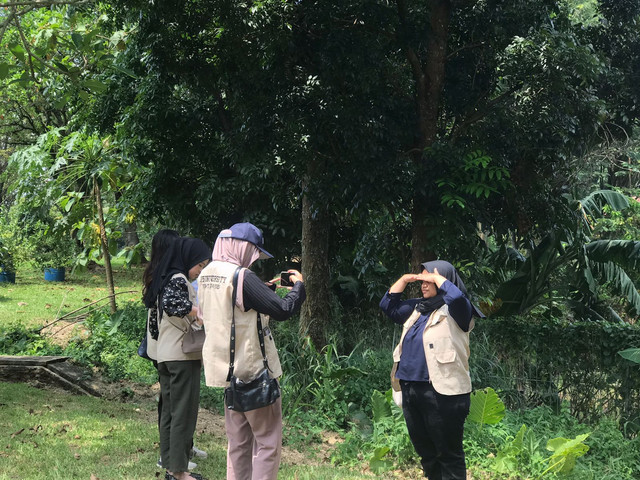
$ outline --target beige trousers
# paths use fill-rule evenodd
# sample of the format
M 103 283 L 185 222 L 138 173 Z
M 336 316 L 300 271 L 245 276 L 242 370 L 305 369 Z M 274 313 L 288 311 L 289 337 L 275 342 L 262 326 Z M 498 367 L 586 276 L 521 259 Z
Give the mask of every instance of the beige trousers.
M 227 480 L 276 480 L 279 468 L 282 446 L 282 411 L 281 398 L 278 398 L 274 404 L 258 409 L 246 412 L 237 412 L 226 408 L 225 413 L 226 432 L 228 440 L 227 465 Z

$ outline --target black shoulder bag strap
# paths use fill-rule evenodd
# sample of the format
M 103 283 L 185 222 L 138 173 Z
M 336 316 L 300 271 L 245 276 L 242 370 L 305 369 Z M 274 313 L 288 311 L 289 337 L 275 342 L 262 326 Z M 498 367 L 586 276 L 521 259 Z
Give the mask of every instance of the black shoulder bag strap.
M 234 273 L 233 281 L 232 304 L 232 319 L 230 337 L 230 359 L 229 370 L 227 378 L 227 381 L 231 381 L 234 369 L 235 351 L 235 318 L 236 296 L 238 278 L 241 267 L 238 267 Z M 262 324 L 260 315 L 258 312 L 257 321 L 257 326 L 260 345 L 264 366 L 266 369 L 270 370 L 266 356 L 265 350 Z

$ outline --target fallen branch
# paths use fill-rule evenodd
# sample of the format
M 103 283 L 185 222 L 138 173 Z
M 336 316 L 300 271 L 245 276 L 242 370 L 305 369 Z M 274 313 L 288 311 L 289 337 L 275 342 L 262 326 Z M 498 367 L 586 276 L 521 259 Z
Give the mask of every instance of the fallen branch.
M 131 290 L 127 291 L 119 292 L 113 294 L 108 295 L 85 305 L 62 316 L 57 318 L 49 324 L 44 325 L 35 331 L 39 333 L 46 328 L 47 328 L 77 313 L 78 312 L 83 310 L 104 300 L 107 300 L 113 298 L 118 295 L 132 293 L 139 293 L 135 290 Z M 86 315 L 77 315 L 82 317 L 82 319 L 86 318 Z

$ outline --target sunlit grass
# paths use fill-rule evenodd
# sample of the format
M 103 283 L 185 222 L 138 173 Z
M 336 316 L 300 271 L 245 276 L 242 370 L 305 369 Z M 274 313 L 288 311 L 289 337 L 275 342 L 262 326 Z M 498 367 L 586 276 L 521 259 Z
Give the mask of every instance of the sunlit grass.
M 104 270 L 100 268 L 93 272 L 89 271 L 68 273 L 64 282 L 45 282 L 43 270 L 27 266 L 17 269 L 16 284 L 0 283 L 0 322 L 19 322 L 28 327 L 39 327 L 47 324 L 60 317 L 90 304 L 107 296 L 108 292 Z M 117 304 L 123 304 L 127 302 L 139 302 L 141 298 L 141 285 L 142 267 L 125 268 L 117 263 L 114 266 L 114 279 Z M 102 300 L 96 305 L 106 305 L 108 300 Z M 122 293 L 132 291 L 134 293 Z
M 164 472 L 155 466 L 160 452 L 157 443 L 158 435 L 153 403 L 126 403 L 39 389 L 27 385 L 0 382 L 0 480 L 71 480 L 75 479 L 122 480 L 163 478 Z M 210 480 L 226 478 L 226 442 L 219 432 L 197 432 L 196 444 L 210 454 L 207 459 L 197 459 L 199 466 L 197 471 Z M 315 480 L 372 479 L 372 476 L 329 465 L 314 466 L 306 465 L 290 465 L 283 462 L 278 479 Z
M 92 474 L 99 479 L 116 478 L 150 478 L 150 470 L 157 458 L 157 449 L 154 441 L 157 437 L 156 425 L 147 421 L 139 405 L 113 402 L 34 388 L 20 384 L 1 383 L 0 388 L 0 429 L 3 433 L 0 455 L 0 479 L 66 479 L 79 478 L 90 479 Z

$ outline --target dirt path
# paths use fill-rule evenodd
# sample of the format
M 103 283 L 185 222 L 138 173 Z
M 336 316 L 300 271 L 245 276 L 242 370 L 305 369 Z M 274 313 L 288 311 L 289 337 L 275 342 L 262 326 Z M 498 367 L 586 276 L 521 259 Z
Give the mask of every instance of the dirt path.
M 93 386 L 98 388 L 103 397 L 108 400 L 117 401 L 123 401 L 123 392 L 133 392 L 132 399 L 137 402 L 150 403 L 155 403 L 159 390 L 159 383 L 154 384 L 150 387 L 129 382 L 123 381 L 109 383 L 99 380 L 93 381 Z M 330 451 L 338 440 L 338 435 L 328 432 L 320 445 L 314 446 L 315 454 L 304 453 L 284 445 L 282 453 L 282 461 L 290 465 L 302 465 L 317 466 L 330 461 Z M 196 428 L 196 433 L 205 433 L 211 435 L 222 444 L 226 444 L 225 424 L 224 416 L 204 408 L 199 408 L 198 421 Z M 154 423 L 158 420 L 155 409 L 141 409 L 142 414 L 150 423 Z

